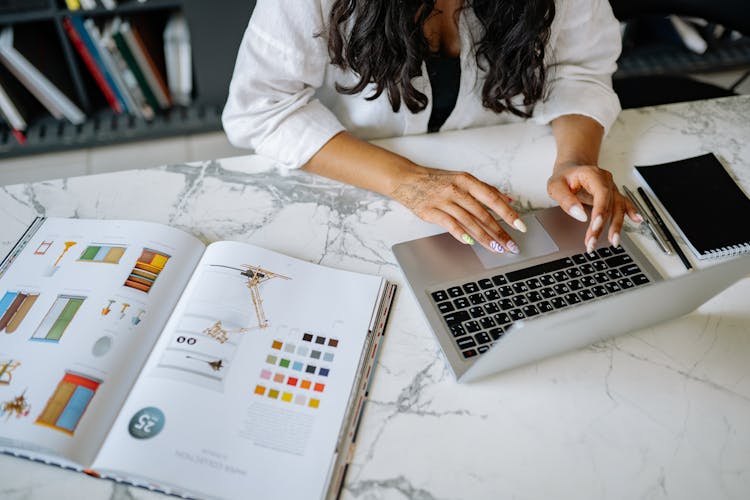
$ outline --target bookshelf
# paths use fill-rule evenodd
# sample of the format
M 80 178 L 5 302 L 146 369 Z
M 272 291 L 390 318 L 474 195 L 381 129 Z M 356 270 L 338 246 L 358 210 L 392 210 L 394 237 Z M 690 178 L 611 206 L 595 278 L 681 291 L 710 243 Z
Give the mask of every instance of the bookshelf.
M 25 145 L 19 144 L 5 123 L 0 126 L 0 159 L 18 156 L 187 134 L 221 130 L 220 115 L 226 99 L 237 50 L 255 2 L 251 0 L 223 0 L 219 3 L 202 0 L 119 0 L 114 9 L 99 8 L 88 10 L 69 11 L 64 0 L 11 0 L 0 3 L 0 27 L 13 26 L 14 45 L 86 114 L 86 122 L 76 125 L 66 120 L 57 120 L 10 74 L 5 74 L 4 82 L 11 81 L 15 95 L 26 112 L 28 125 Z M 75 15 L 93 19 L 98 25 L 111 18 L 136 19 L 147 25 L 152 36 L 161 37 L 168 17 L 175 12 L 183 12 L 190 33 L 193 89 L 190 104 L 186 106 L 173 106 L 148 121 L 130 114 L 113 112 L 90 72 L 65 31 L 63 21 L 66 16 Z

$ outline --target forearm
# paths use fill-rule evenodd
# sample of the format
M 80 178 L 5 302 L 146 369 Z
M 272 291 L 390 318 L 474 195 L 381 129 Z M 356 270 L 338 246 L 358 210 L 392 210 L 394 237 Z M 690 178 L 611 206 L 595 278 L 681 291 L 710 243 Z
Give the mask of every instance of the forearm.
M 557 144 L 557 156 L 554 167 L 556 168 L 573 165 L 597 165 L 604 131 L 603 127 L 596 121 L 591 118 L 581 115 L 565 115 L 557 118 L 551 122 L 552 130 Z
M 341 132 L 335 136 L 327 143 L 301 168 L 305 171 L 389 196 L 404 182 L 413 176 L 422 172 L 424 168 L 401 156 L 356 138 L 347 132 Z

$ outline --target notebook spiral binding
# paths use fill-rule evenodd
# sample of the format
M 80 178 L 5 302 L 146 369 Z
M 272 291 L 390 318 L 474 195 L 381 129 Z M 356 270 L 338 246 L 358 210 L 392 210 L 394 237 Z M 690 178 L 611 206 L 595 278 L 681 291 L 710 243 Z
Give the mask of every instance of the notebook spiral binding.
M 716 258 L 736 256 L 741 254 L 750 252 L 750 242 L 741 244 L 718 248 L 707 252 L 708 258 Z

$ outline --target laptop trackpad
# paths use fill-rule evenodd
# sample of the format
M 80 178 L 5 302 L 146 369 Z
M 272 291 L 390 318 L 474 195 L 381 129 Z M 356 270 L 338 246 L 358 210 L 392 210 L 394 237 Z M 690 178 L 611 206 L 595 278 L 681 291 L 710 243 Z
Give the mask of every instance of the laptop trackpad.
M 510 235 L 520 248 L 520 254 L 516 255 L 509 252 L 499 254 L 492 252 L 477 244 L 470 246 L 485 268 L 489 269 L 507 265 L 517 264 L 524 261 L 557 252 L 559 248 L 534 214 L 521 217 L 528 229 L 527 233 L 522 233 L 514 229 L 508 229 L 507 224 L 501 223 L 506 232 Z

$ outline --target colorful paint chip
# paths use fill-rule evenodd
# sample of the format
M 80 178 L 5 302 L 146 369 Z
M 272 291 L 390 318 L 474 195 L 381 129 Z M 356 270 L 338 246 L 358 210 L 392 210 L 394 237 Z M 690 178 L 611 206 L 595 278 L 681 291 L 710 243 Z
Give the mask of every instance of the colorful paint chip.
M 336 339 L 329 339 L 328 341 L 328 345 L 331 347 L 337 347 L 338 345 L 338 340 Z
M 271 346 L 273 349 L 280 350 L 282 346 L 283 345 L 281 341 L 275 340 L 272 342 L 272 346 Z
M 289 377 L 287 380 L 287 384 L 291 386 L 296 386 L 298 382 L 299 379 L 294 377 Z
M 316 370 L 316 367 L 313 365 L 307 365 L 306 370 L 307 373 L 314 374 Z
M 301 356 L 307 356 L 309 349 L 305 346 L 301 345 L 297 347 L 297 354 Z
M 276 356 L 272 355 L 268 355 L 266 359 L 266 362 L 269 364 L 275 365 L 277 361 L 278 358 Z
M 326 376 L 326 378 L 329 374 L 329 371 L 331 371 L 327 368 L 320 368 L 319 373 L 320 376 Z
M 323 360 L 328 362 L 332 362 L 334 358 L 334 354 L 329 352 L 325 352 L 323 356 Z
M 267 388 L 261 385 L 256 385 L 256 387 L 254 393 L 261 396 L 265 394 L 266 389 Z
M 285 377 L 284 375 L 280 373 L 276 373 L 273 378 L 274 382 L 281 383 L 283 383 Z
M 284 392 L 281 397 L 282 401 L 287 402 L 291 402 L 293 398 L 293 394 L 288 392 Z
M 290 360 L 283 358 L 279 361 L 279 366 L 286 368 L 288 368 L 290 364 Z
M 304 405 L 306 401 L 306 397 L 303 395 L 299 394 L 295 396 L 294 403 L 298 405 Z
M 273 399 L 277 399 L 279 394 L 279 391 L 275 389 L 270 389 L 268 392 L 268 397 Z
M 261 372 L 260 376 L 262 379 L 269 380 L 271 376 L 271 372 L 269 370 L 263 369 Z
M 287 343 L 284 347 L 284 351 L 288 353 L 292 353 L 292 355 L 295 351 L 296 346 L 293 344 Z
M 309 333 L 304 333 L 303 336 L 303 340 L 309 342 L 311 342 L 313 338 L 313 335 Z
M 316 350 L 312 350 L 310 357 L 314 359 L 320 359 L 321 355 L 321 351 Z
M 319 336 L 317 336 L 315 340 L 316 345 L 317 344 L 324 345 L 326 340 L 325 337 Z
M 314 387 L 314 391 L 318 392 L 322 392 L 324 391 L 325 385 L 321 383 L 315 383 Z
M 296 371 L 302 371 L 303 367 L 304 367 L 304 363 L 297 361 L 295 361 L 292 365 L 292 369 Z
M 311 381 L 309 380 L 304 380 L 300 383 L 300 387 L 303 389 L 309 389 L 311 386 Z
M 308 405 L 312 408 L 318 408 L 320 403 L 320 400 L 314 398 L 310 398 Z

